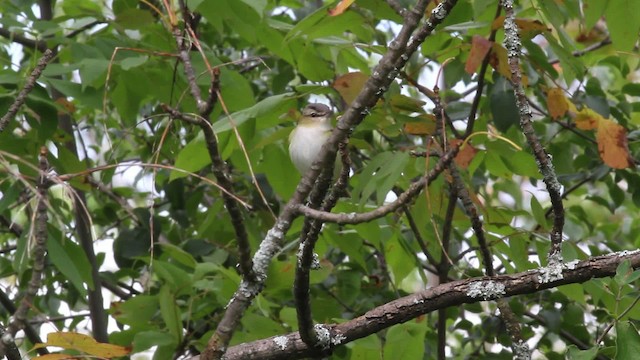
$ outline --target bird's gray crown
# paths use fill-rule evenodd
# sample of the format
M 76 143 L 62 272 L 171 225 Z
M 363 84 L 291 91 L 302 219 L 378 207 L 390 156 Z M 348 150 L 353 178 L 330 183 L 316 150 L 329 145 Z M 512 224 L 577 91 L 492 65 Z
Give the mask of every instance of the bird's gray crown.
M 323 117 L 328 116 L 332 114 L 332 111 L 327 105 L 319 103 L 311 103 L 304 108 L 302 112 L 302 115 L 306 117 Z

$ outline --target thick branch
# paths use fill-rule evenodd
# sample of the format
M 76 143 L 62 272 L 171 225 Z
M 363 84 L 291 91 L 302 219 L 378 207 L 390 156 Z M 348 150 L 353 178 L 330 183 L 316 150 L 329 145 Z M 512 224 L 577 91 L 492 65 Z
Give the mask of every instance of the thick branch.
M 566 266 L 562 272 L 562 278 L 548 282 L 539 282 L 543 276 L 543 269 L 523 272 L 511 275 L 500 275 L 492 277 L 482 277 L 455 281 L 437 286 L 393 301 L 373 309 L 355 319 L 340 324 L 327 326 L 336 336 L 336 345 L 342 345 L 375 333 L 399 323 L 406 322 L 439 309 L 492 299 L 491 292 L 480 294 L 474 290 L 480 288 L 494 288 L 496 294 L 502 293 L 501 297 L 507 297 L 533 293 L 567 284 L 582 283 L 594 278 L 608 277 L 615 275 L 617 266 L 624 260 L 629 260 L 634 269 L 640 268 L 640 251 L 635 251 L 610 254 L 572 263 Z M 294 359 L 318 355 L 318 350 L 307 347 L 296 332 L 285 335 L 273 337 L 231 347 L 225 355 L 225 359 Z

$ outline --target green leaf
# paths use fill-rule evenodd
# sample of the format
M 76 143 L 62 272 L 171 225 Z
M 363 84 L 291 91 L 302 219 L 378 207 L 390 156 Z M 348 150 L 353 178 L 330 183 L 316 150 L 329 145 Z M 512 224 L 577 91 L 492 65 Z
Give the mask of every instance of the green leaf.
M 183 265 L 191 269 L 194 269 L 197 263 L 193 256 L 187 252 L 175 245 L 168 243 L 161 243 L 159 244 L 163 251 L 163 255 L 167 255 L 171 260 L 174 260 Z
M 94 286 L 91 276 L 91 267 L 83 251 L 80 246 L 68 239 L 60 239 L 60 236 L 49 236 L 47 240 L 47 248 L 49 257 L 54 265 L 70 282 L 82 296 L 86 296 L 85 283 L 92 290 Z
M 638 40 L 638 34 L 640 30 L 640 2 L 633 0 L 618 0 L 614 1 L 609 1 L 608 5 L 605 11 L 605 17 L 607 20 L 607 28 L 610 34 L 612 42 L 612 46 L 617 50 L 626 52 L 631 51 Z
M 351 353 L 350 359 L 369 360 L 377 360 L 382 359 L 382 345 L 380 340 L 377 334 L 373 334 L 366 337 L 362 338 L 350 343 L 351 347 Z
M 497 129 L 502 132 L 506 132 L 511 126 L 518 124 L 520 119 L 513 89 L 506 79 L 502 77 L 498 77 L 494 86 L 492 87 L 490 97 L 490 105 L 493 121 Z
M 170 334 L 166 332 L 154 330 L 150 330 L 148 331 L 142 331 L 135 334 L 133 342 L 133 347 L 132 352 L 135 353 L 148 349 L 154 346 L 171 345 L 176 345 L 175 338 Z
M 116 319 L 120 322 L 137 328 L 152 328 L 152 318 L 157 314 L 159 305 L 157 295 L 151 295 L 141 294 L 122 302 L 116 302 L 112 303 L 111 312 Z
M 250 107 L 231 114 L 230 117 L 224 116 L 213 124 L 213 129 L 216 134 L 219 134 L 231 130 L 234 126 L 238 127 L 244 123 L 252 119 L 260 119 L 261 123 L 267 117 L 277 117 L 287 112 L 289 108 L 294 106 L 293 97 L 294 99 L 294 93 L 284 93 L 265 98 L 256 104 Z M 270 122 L 266 122 L 260 125 L 266 125 Z
M 165 286 L 169 287 L 174 294 L 179 295 L 192 292 L 192 278 L 190 274 L 177 266 L 167 262 L 159 260 L 153 260 L 153 268 L 158 277 L 165 280 Z
M 406 323 L 397 325 L 390 328 L 387 333 L 386 340 L 383 350 L 384 358 L 387 359 L 422 359 L 425 351 L 424 346 L 424 339 L 428 325 L 419 323 L 414 321 L 411 321 Z
M 532 193 L 530 204 L 533 215 L 538 225 L 542 226 L 544 228 L 548 228 L 548 221 L 545 215 L 545 211 L 535 196 Z
M 591 360 L 596 358 L 598 351 L 598 346 L 586 350 L 582 350 L 578 349 L 574 344 L 568 347 L 567 357 L 571 360 Z
M 617 336 L 616 341 L 616 360 L 631 360 L 636 359 L 638 354 L 640 354 L 640 336 L 637 329 L 631 321 L 621 321 L 616 324 L 616 332 Z
M 179 343 L 182 339 L 182 330 L 181 313 L 176 303 L 175 294 L 171 291 L 169 286 L 166 285 L 161 287 L 158 297 L 161 316 L 169 332 L 175 341 L 173 343 Z
M 585 25 L 586 29 L 590 29 L 594 27 L 594 25 L 602 18 L 605 9 L 609 0 L 590 0 L 587 6 L 583 6 L 584 13 L 585 17 Z
M 169 179 L 171 181 L 189 176 L 188 172 L 195 173 L 211 163 L 211 159 L 207 149 L 203 134 L 199 133 L 197 136 L 181 149 L 176 158 L 175 167 L 185 171 L 178 171 L 172 170 Z

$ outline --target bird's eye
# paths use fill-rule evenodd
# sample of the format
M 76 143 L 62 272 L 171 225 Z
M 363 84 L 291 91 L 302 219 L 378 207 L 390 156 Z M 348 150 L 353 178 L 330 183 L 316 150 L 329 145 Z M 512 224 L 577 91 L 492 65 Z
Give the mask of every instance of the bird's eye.
M 310 116 L 312 117 L 316 117 L 319 115 L 317 113 L 313 112 L 313 114 L 312 112 Z

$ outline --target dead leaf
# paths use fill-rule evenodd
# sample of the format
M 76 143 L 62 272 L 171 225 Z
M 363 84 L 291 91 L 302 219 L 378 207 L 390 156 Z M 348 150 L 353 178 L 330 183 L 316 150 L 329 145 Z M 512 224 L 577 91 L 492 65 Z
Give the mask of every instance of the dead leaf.
M 602 119 L 598 125 L 596 139 L 597 137 L 598 149 L 601 157 L 605 164 L 616 169 L 622 169 L 632 167 L 633 163 L 631 160 L 628 147 L 628 142 L 626 134 L 626 129 L 620 125 L 609 119 Z
M 551 29 L 538 20 L 526 19 L 519 18 L 514 20 L 520 31 L 522 36 L 527 38 L 532 37 L 546 31 L 551 31 Z M 500 16 L 493 21 L 492 26 L 492 30 L 496 30 L 502 28 L 504 24 L 505 16 Z
M 356 0 L 343 0 L 337 5 L 333 9 L 329 9 L 328 12 L 330 16 L 336 16 L 341 14 L 345 11 L 346 11 L 348 7 L 352 5 L 355 1 Z
M 469 165 L 475 156 L 478 152 L 478 150 L 472 146 L 468 141 L 459 151 L 454 160 L 457 165 L 461 168 L 466 169 Z M 458 139 L 454 139 L 450 141 L 450 146 L 455 146 L 461 143 L 463 141 Z
M 565 98 L 563 90 L 559 88 L 550 88 L 547 93 L 547 104 L 551 118 L 555 120 L 565 115 L 569 108 L 567 99 Z
M 352 101 L 357 97 L 368 78 L 368 76 L 361 72 L 352 72 L 338 77 L 334 82 L 333 87 L 341 96 L 347 105 L 351 104 Z
M 434 133 L 436 127 L 435 123 L 415 122 L 409 122 L 404 124 L 404 132 L 411 135 L 430 135 Z
M 469 74 L 473 74 L 480 65 L 491 48 L 492 42 L 483 37 L 478 35 L 474 35 L 472 39 L 472 44 L 469 56 L 467 59 L 465 66 L 465 71 Z

